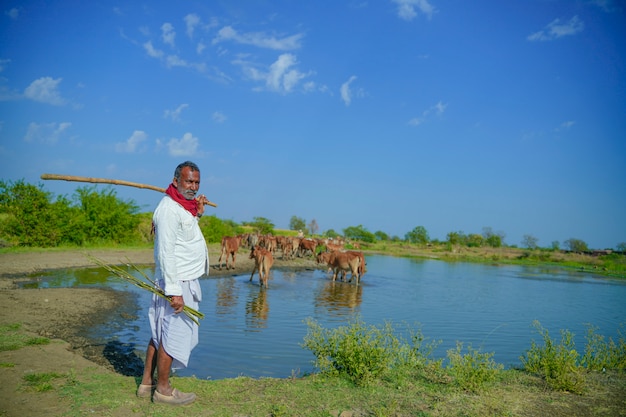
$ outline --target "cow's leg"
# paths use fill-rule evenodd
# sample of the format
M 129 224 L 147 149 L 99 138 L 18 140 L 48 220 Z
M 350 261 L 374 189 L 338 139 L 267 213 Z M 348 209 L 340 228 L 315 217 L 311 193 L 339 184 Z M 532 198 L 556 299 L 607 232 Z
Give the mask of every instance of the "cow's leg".
M 255 262 L 255 267 L 254 265 L 253 270 L 249 281 L 251 282 L 253 278 L 253 277 L 256 269 L 257 267 Z M 259 273 L 260 275 L 260 270 Z

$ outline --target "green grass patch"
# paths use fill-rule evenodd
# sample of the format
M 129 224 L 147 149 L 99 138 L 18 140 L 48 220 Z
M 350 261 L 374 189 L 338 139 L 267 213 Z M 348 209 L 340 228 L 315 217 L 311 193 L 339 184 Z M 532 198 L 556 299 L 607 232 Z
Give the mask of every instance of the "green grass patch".
M 7 351 L 16 350 L 28 346 L 49 344 L 50 340 L 47 338 L 28 335 L 21 331 L 21 324 L 10 324 L 6 325 L 0 326 L 0 351 Z

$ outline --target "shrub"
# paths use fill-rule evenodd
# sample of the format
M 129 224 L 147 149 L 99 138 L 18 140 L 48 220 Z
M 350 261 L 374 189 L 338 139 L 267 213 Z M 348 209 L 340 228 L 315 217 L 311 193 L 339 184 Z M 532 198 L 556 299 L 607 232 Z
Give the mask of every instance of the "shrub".
M 626 369 L 626 340 L 619 331 L 620 338 L 616 344 L 610 337 L 607 342 L 604 337 L 596 333 L 597 327 L 589 325 L 586 337 L 587 342 L 585 349 L 585 353 L 582 359 L 582 365 L 590 370 L 601 371 L 607 369 L 613 369 L 622 370 Z
M 368 385 L 388 371 L 395 362 L 400 359 L 401 343 L 394 335 L 392 326 L 387 322 L 382 328 L 366 325 L 358 319 L 348 325 L 331 330 L 322 328 L 314 319 L 307 320 L 308 331 L 302 346 L 312 351 L 316 358 L 315 365 L 324 374 L 346 376 L 357 385 Z M 404 358 L 403 363 L 408 359 Z
M 473 349 L 471 345 L 468 345 L 466 354 L 462 354 L 463 348 L 463 343 L 457 342 L 455 349 L 451 349 L 447 351 L 447 355 L 449 362 L 448 368 L 454 379 L 455 383 L 463 389 L 474 392 L 477 392 L 484 388 L 486 384 L 495 380 L 499 372 L 503 369 L 503 365 L 495 363 L 492 358 L 495 353 L 481 353 L 480 350 Z
M 548 330 L 543 328 L 538 321 L 534 321 L 533 325 L 542 336 L 545 345 L 539 347 L 533 339 L 530 349 L 526 351 L 526 355 L 520 358 L 526 371 L 542 376 L 551 388 L 557 390 L 569 391 L 575 393 L 582 393 L 584 386 L 584 378 L 582 374 L 582 369 L 578 364 L 578 360 L 579 354 L 575 349 L 572 332 L 561 330 L 561 342 L 558 344 L 550 338 Z

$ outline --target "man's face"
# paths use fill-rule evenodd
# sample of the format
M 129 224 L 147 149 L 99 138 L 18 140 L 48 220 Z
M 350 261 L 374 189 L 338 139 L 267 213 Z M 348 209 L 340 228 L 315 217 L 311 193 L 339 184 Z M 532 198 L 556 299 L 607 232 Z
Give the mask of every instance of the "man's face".
M 181 172 L 180 180 L 174 178 L 173 183 L 177 189 L 186 199 L 190 200 L 194 199 L 197 192 L 199 188 L 200 180 L 200 175 L 199 171 L 194 171 L 189 167 L 184 167 Z

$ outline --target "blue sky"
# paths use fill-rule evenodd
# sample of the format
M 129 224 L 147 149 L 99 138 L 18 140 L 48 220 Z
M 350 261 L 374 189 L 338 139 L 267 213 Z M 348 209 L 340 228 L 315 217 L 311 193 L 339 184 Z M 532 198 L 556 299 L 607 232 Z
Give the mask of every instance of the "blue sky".
M 53 194 L 71 196 L 80 183 L 39 180 L 41 174 L 50 173 L 119 179 L 165 187 L 170 183 L 175 165 L 187 159 L 197 162 L 202 172 L 201 191 L 219 206 L 209 212 L 239 222 L 265 217 L 284 229 L 293 215 L 317 222 L 321 231 L 359 226 L 401 237 L 417 226 L 424 226 L 432 238 L 444 240 L 449 232 L 482 233 L 484 226 L 504 235 L 506 244 L 519 245 L 527 233 L 537 238 L 540 247 L 577 237 L 593 248 L 613 247 L 626 240 L 626 14 L 624 2 L 607 0 L 445 1 L 436 0 L 320 1 L 157 1 L 145 2 L 13 1 L 3 2 L 0 31 L 0 179 L 40 184 Z M 135 201 L 145 211 L 152 211 L 161 196 L 157 192 L 116 186 L 117 196 Z

